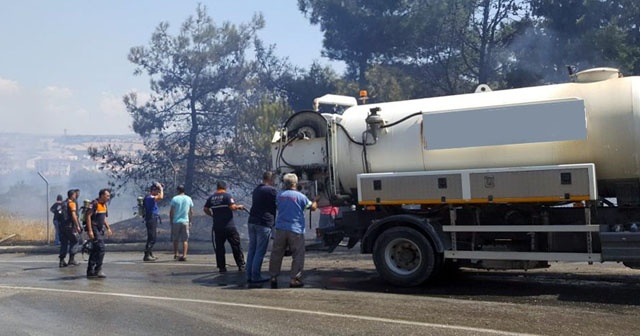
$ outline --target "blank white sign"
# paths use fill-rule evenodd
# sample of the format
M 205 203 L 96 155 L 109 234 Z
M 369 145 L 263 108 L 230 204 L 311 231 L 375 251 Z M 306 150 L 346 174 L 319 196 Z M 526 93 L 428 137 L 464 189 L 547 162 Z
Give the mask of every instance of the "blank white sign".
M 505 105 L 432 113 L 423 113 L 424 138 L 427 150 L 448 149 L 457 148 L 560 141 L 577 140 L 587 139 L 587 129 L 584 100 L 575 98 L 570 99 L 512 105 Z

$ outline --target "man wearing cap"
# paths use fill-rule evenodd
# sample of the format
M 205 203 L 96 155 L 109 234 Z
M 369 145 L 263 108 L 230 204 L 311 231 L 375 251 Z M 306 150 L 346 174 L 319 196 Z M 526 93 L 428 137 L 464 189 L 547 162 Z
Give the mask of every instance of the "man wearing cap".
M 143 261 L 147 262 L 150 261 L 154 261 L 157 259 L 153 254 L 152 250 L 156 241 L 157 233 L 157 227 L 160 220 L 159 211 L 157 204 L 158 201 L 162 200 L 164 196 L 163 191 L 163 186 L 158 182 L 154 182 L 150 188 L 149 194 L 144 198 L 143 203 L 145 210 L 145 224 L 147 231 L 147 239 L 144 254 Z
M 223 180 L 217 183 L 217 191 L 209 197 L 206 202 L 203 211 L 213 218 L 212 239 L 216 256 L 217 267 L 221 273 L 226 272 L 225 247 L 225 242 L 229 241 L 236 264 L 240 272 L 245 272 L 245 266 L 244 257 L 240 243 L 240 237 L 235 225 L 233 218 L 233 210 L 244 209 L 244 205 L 237 205 L 231 195 L 226 191 L 227 185 Z
M 191 219 L 193 215 L 193 202 L 190 196 L 185 195 L 185 188 L 182 184 L 177 187 L 178 195 L 174 196 L 171 201 L 170 218 L 172 223 L 171 230 L 171 235 L 173 243 L 174 260 L 182 261 L 186 261 L 187 259 L 189 231 L 191 224 Z M 178 256 L 179 242 L 183 242 L 183 252 L 182 256 Z

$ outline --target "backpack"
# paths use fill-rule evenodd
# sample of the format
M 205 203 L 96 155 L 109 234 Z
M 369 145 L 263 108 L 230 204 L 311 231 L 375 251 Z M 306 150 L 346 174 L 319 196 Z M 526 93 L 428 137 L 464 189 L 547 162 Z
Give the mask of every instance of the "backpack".
M 144 204 L 144 197 L 142 196 L 138 196 L 137 199 L 137 211 L 134 215 L 138 214 L 137 215 L 142 218 L 146 218 L 146 208 Z
M 63 215 L 64 209 L 64 203 L 60 203 L 56 202 L 51 206 L 50 210 L 54 215 L 53 219 L 56 221 L 61 222 L 64 220 L 64 213 Z
M 96 214 L 95 210 L 97 209 L 97 203 L 98 203 L 97 199 L 95 199 L 84 209 L 82 221 L 84 228 L 85 232 L 87 229 L 86 224 L 89 218 L 89 214 L 90 210 L 93 210 L 91 218 L 92 222 L 96 220 Z
M 61 212 L 60 223 L 65 224 L 72 224 L 71 221 L 72 221 L 69 208 L 69 201 L 67 198 L 62 204 L 61 209 L 62 207 Z

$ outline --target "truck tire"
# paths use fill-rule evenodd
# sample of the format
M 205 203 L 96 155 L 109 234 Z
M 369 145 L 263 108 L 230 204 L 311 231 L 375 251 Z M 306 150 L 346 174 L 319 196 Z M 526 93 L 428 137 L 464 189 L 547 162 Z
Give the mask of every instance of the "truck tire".
M 419 285 L 427 281 L 434 273 L 436 261 L 435 258 L 435 252 L 431 243 L 423 234 L 411 228 L 405 227 L 394 227 L 383 232 L 376 240 L 373 250 L 373 260 L 378 272 L 384 280 L 394 285 L 406 287 L 415 286 Z

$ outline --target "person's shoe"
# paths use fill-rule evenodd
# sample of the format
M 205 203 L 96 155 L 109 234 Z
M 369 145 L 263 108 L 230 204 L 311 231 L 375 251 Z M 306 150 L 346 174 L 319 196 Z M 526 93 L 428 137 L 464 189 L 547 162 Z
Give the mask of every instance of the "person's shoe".
M 65 262 L 64 258 L 60 258 L 59 265 L 60 268 L 66 267 L 69 265 Z
M 240 265 L 239 267 L 238 265 L 238 271 L 241 272 L 245 272 L 246 270 L 245 266 L 244 265 Z
M 70 256 L 69 262 L 66 264 L 69 266 L 76 266 L 80 264 L 79 262 L 75 261 L 74 256 Z
M 154 256 L 153 252 L 150 251 L 149 253 L 149 257 L 153 260 L 151 261 L 156 261 L 158 258 Z
M 291 280 L 290 284 L 290 288 L 300 288 L 304 286 L 304 283 L 299 279 L 295 278 Z
M 87 272 L 87 277 L 88 279 L 92 279 L 97 278 L 97 274 L 94 272 Z
M 187 261 L 187 258 L 184 256 L 182 256 L 178 258 L 178 261 L 185 262 L 183 261 Z
M 273 289 L 277 289 L 278 287 L 278 282 L 276 277 L 271 277 L 270 280 L 270 287 Z
M 222 273 L 226 273 L 227 271 L 227 269 L 225 268 L 219 268 L 219 272 Z
M 96 275 L 97 278 L 106 278 L 106 276 L 104 272 L 100 271 L 98 271 Z
M 145 253 L 145 254 L 143 258 L 143 261 L 148 262 L 155 261 L 156 259 L 151 257 L 150 253 L 146 252 Z
M 174 255 L 173 259 L 176 260 L 180 259 L 179 258 L 179 256 L 178 255 Z

